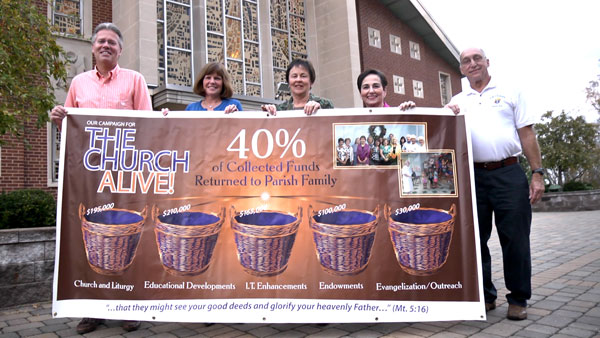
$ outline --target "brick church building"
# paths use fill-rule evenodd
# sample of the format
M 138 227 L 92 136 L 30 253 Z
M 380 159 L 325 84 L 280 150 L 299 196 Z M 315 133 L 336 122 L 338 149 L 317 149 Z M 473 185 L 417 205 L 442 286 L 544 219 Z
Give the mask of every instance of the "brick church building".
M 206 62 L 216 61 L 224 63 L 232 77 L 235 91 L 234 97 L 242 102 L 245 110 L 257 110 L 263 103 L 273 103 L 285 93 L 285 69 L 292 58 L 307 58 L 314 64 L 317 78 L 312 90 L 315 94 L 332 99 L 336 108 L 363 107 L 356 85 L 356 78 L 364 69 L 375 68 L 384 72 L 389 80 L 386 101 L 393 106 L 410 99 L 421 107 L 442 107 L 455 94 L 461 91 L 461 76 L 459 70 L 459 52 L 418 0 L 148 0 L 126 1 L 104 0 L 32 0 L 60 31 L 57 35 L 58 43 L 64 48 L 70 64 L 68 71 L 69 79 L 82 72 L 92 69 L 91 38 L 93 27 L 102 22 L 114 22 L 124 34 L 123 52 L 119 61 L 121 67 L 135 70 L 143 74 L 148 84 L 155 111 L 167 107 L 173 110 L 181 110 L 188 104 L 200 99 L 192 90 L 196 74 Z M 56 195 L 58 180 L 58 164 L 61 136 L 49 122 L 45 128 L 37 129 L 32 125 L 25 133 L 30 145 L 2 136 L 8 143 L 0 148 L 0 192 L 29 188 L 40 188 Z M 56 92 L 57 102 L 64 103 L 66 92 Z

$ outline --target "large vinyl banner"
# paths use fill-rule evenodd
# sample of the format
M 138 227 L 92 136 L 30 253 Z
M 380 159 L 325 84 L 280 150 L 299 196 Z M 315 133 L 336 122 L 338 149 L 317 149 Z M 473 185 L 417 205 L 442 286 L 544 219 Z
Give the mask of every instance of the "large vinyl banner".
M 299 112 L 280 112 L 274 118 L 259 112 L 238 112 L 228 115 L 218 112 L 171 112 L 164 118 L 160 112 L 72 109 L 63 123 L 53 312 L 56 317 L 84 317 L 186 322 L 387 322 L 485 319 L 480 274 L 469 146 L 464 116 L 453 116 L 448 110 L 417 108 L 404 113 L 396 108 L 360 109 L 320 110 L 317 115 L 308 117 Z

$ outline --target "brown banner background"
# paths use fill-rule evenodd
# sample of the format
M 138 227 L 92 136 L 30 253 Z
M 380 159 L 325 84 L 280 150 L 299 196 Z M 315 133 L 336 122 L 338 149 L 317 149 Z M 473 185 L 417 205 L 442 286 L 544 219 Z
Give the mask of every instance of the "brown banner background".
M 60 230 L 58 277 L 56 300 L 83 299 L 126 299 L 130 300 L 270 298 L 449 301 L 479 301 L 478 273 L 465 121 L 463 116 L 431 115 L 363 115 L 257 119 L 213 118 L 166 119 L 125 116 L 101 116 L 102 111 L 98 111 L 98 116 L 68 114 Z M 348 168 L 334 168 L 336 137 L 333 133 L 333 123 L 378 125 L 393 123 L 426 124 L 427 148 L 454 150 L 457 196 L 400 197 L 398 169 L 380 167 L 364 169 Z M 157 194 L 96 192 L 104 172 L 85 170 L 82 159 L 90 144 L 90 134 L 84 130 L 85 126 L 113 121 L 135 124 L 135 139 L 132 143 L 136 149 L 190 151 L 190 168 L 187 174 L 179 168 L 175 175 L 174 194 Z M 208 202 L 227 208 L 227 215 L 219 236 L 209 268 L 198 276 L 175 276 L 166 272 L 160 261 L 150 210 L 155 204 L 161 211 L 189 203 L 193 205 Z M 258 197 L 266 191 L 273 197 L 270 207 L 281 203 L 290 209 L 296 205 L 302 207 L 302 218 L 287 269 L 281 274 L 270 277 L 259 277 L 246 273 L 239 262 L 230 222 L 232 204 L 238 211 L 264 204 Z M 371 209 L 379 205 L 379 221 L 369 264 L 363 272 L 352 276 L 337 276 L 323 270 L 317 258 L 307 215 L 309 204 L 316 210 L 341 203 Z M 396 260 L 383 210 L 386 203 L 394 208 L 407 206 L 418 202 L 423 207 L 449 210 L 452 204 L 456 204 L 456 219 L 447 262 L 438 272 L 429 276 L 414 276 L 403 271 Z M 116 208 L 140 211 L 146 207 L 148 212 L 135 258 L 131 266 L 120 275 L 108 276 L 94 272 L 87 262 L 78 210 L 80 203 L 89 208 L 114 202 Z M 306 143 L 306 155 L 300 159 L 293 156 L 291 149 L 280 159 L 283 149 L 275 144 L 273 153 L 268 159 L 257 159 L 250 151 L 247 159 L 240 159 L 236 152 L 228 152 L 227 148 L 242 129 L 246 129 L 246 145 L 249 149 L 253 133 L 260 129 L 269 130 L 274 136 L 279 129 L 286 129 L 291 137 L 298 128 L 302 129 L 296 137 Z M 272 173 L 277 178 L 308 174 L 313 178 L 336 178 L 336 186 L 322 185 L 264 186 L 264 173 L 238 173 L 225 170 L 227 163 L 232 161 L 242 164 L 247 160 L 254 165 L 283 163 L 284 170 L 289 160 L 299 164 L 318 166 L 319 170 L 288 173 Z M 144 289 L 144 281 L 178 283 L 185 282 L 235 285 L 235 290 L 208 290 Z M 253 177 L 263 179 L 263 185 L 240 187 L 204 186 L 197 184 L 197 176 L 214 179 Z M 375 285 L 426 284 L 431 282 L 463 285 L 460 289 L 403 290 L 398 292 L 377 290 Z M 278 284 L 306 284 L 306 290 L 247 290 L 246 285 L 251 282 Z M 75 287 L 77 279 L 84 282 L 134 284 L 134 291 Z M 362 290 L 319 290 L 319 282 L 342 284 L 363 283 Z M 265 137 L 261 137 L 258 149 L 265 149 Z M 223 163 L 223 171 L 214 170 Z M 113 134 L 117 127 L 108 127 Z M 357 114 L 365 111 L 357 108 Z

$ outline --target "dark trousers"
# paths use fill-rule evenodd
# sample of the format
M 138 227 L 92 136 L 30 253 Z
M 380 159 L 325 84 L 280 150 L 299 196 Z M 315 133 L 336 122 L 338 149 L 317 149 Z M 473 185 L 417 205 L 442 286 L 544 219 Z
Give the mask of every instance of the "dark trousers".
M 490 237 L 492 229 L 492 216 L 493 214 L 502 250 L 505 284 L 509 292 L 507 299 L 509 303 L 525 307 L 531 296 L 531 261 L 530 246 L 531 206 L 529 200 L 529 191 L 527 179 L 519 164 L 509 166 L 489 171 L 485 169 L 475 168 L 475 182 L 482 262 L 483 282 L 485 302 L 491 304 L 497 297 L 497 291 L 492 281 L 492 268 L 490 252 L 487 243 Z

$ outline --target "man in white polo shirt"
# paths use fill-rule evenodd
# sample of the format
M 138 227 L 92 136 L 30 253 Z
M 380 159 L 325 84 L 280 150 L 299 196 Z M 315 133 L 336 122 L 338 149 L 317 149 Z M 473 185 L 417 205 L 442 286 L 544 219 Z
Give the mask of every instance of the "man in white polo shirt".
M 493 214 L 502 249 L 505 284 L 509 291 L 507 295 L 508 305 L 507 319 L 522 320 L 527 318 L 526 305 L 531 296 L 531 260 L 530 247 L 531 205 L 540 199 L 544 190 L 543 176 L 544 170 L 541 166 L 541 156 L 534 129 L 535 118 L 527 109 L 521 93 L 511 86 L 499 83 L 488 74 L 489 61 L 482 49 L 470 48 L 462 52 L 460 58 L 460 71 L 468 79 L 470 86 L 454 97 L 447 106 L 457 114 L 461 111 L 468 116 L 473 148 L 476 194 L 481 248 L 484 292 L 486 311 L 493 310 L 496 306 L 497 291 L 492 281 L 490 252 L 487 243 L 491 235 Z M 523 152 L 533 170 L 530 185 L 518 162 L 518 157 Z

